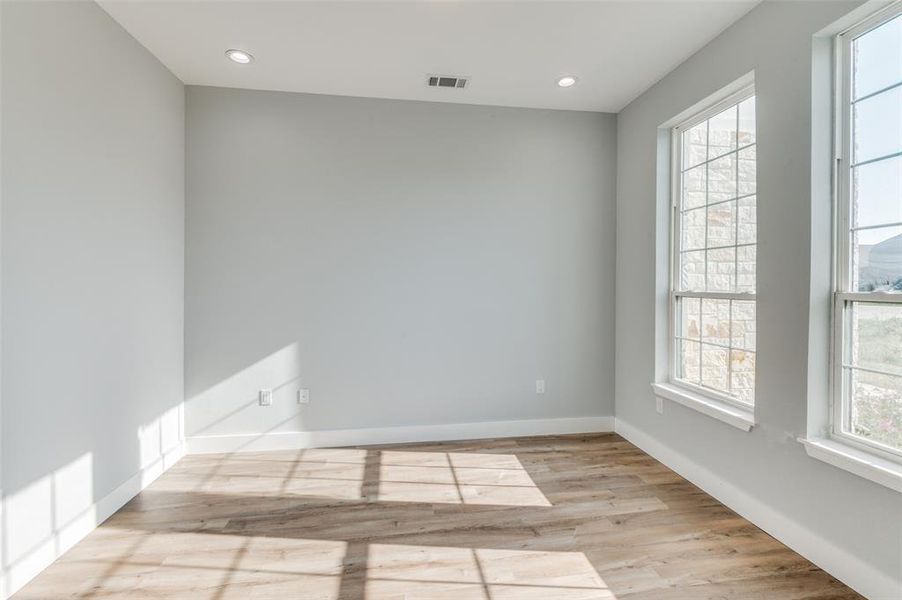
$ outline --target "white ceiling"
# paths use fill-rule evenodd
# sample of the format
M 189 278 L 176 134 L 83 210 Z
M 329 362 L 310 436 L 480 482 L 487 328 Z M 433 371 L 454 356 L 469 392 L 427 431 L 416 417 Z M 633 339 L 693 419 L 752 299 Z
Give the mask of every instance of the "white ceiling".
M 191 0 L 100 0 L 103 8 L 187 84 L 476 104 L 616 112 L 757 4 L 759 0 L 638 0 L 563 2 L 434 0 L 418 1 Z M 470 86 L 465 90 L 428 88 L 424 82 L 428 73 L 471 76 Z M 248 49 L 257 59 L 250 66 L 235 65 L 223 56 L 227 48 Z M 559 89 L 554 81 L 565 74 L 579 77 L 576 87 Z

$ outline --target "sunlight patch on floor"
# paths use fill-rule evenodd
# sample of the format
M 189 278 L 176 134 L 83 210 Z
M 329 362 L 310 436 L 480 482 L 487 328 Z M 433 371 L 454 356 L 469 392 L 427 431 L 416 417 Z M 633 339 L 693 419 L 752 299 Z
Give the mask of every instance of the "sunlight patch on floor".
M 370 544 L 367 565 L 366 600 L 531 600 L 617 600 L 608 588 L 582 552 L 551 552 L 382 544 Z
M 73 595 L 100 595 L 122 597 L 187 597 L 212 600 L 255 598 L 297 598 L 327 600 L 352 597 L 367 600 L 617 600 L 583 553 L 370 543 L 193 532 L 163 532 L 138 534 L 126 529 L 106 528 L 88 542 L 77 547 L 21 592 L 23 600 L 53 597 L 63 588 Z M 354 543 L 360 551 L 350 551 Z
M 99 537 L 107 539 L 81 545 L 55 564 L 20 594 L 23 599 L 32 599 L 58 597 L 62 588 L 73 594 L 130 597 L 186 597 L 214 600 L 256 598 L 315 598 L 319 600 L 334 600 L 338 599 L 347 547 L 347 542 L 339 541 L 178 532 L 136 535 L 128 530 L 108 529 Z M 86 568 L 94 572 L 94 577 L 84 578 Z
M 156 487 L 154 491 L 179 490 L 189 484 L 198 492 L 228 495 L 251 495 L 270 498 L 303 497 L 349 501 L 365 501 L 547 507 L 552 506 L 515 455 L 505 454 L 403 451 L 385 451 L 362 449 L 308 449 L 296 451 L 294 460 L 283 454 L 251 453 L 239 455 L 214 455 L 190 457 L 190 469 L 185 471 L 186 482 L 177 470 Z M 201 481 L 192 475 L 194 469 L 202 469 L 209 474 Z
M 383 451 L 380 455 L 378 501 L 517 506 L 552 506 L 533 481 L 516 456 L 495 454 Z

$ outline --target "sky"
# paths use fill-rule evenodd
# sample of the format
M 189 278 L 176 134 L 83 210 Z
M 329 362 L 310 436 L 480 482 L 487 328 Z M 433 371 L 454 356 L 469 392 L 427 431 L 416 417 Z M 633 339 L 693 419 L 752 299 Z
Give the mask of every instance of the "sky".
M 902 82 L 902 14 L 894 19 L 856 39 L 853 43 L 854 63 L 854 99 L 861 98 L 892 85 Z M 861 162 L 902 151 L 902 86 L 856 102 L 853 128 L 855 145 L 854 162 Z M 871 163 L 856 168 L 855 180 L 857 188 L 858 225 L 863 226 L 902 222 L 902 156 Z M 874 244 L 902 233 L 902 227 L 868 230 L 860 234 L 861 244 Z

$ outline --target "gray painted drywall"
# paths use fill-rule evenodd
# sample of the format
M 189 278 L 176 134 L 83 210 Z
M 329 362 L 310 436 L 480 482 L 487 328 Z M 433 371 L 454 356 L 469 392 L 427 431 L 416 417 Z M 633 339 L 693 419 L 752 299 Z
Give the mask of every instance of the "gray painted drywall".
M 17 564 L 38 564 L 61 545 L 54 536 L 91 506 L 179 442 L 179 406 L 183 397 L 184 155 L 184 86 L 93 2 L 2 2 L 2 323 L 2 468 L 6 532 L 4 572 Z
M 902 575 L 902 498 L 893 491 L 808 457 L 796 438 L 806 434 L 810 281 L 823 281 L 821 265 L 813 277 L 809 263 L 827 260 L 822 239 L 811 243 L 812 205 L 817 212 L 814 228 L 820 232 L 831 203 L 829 193 L 811 197 L 812 36 L 858 4 L 854 2 L 765 2 L 629 105 L 618 116 L 618 174 L 616 298 L 616 417 L 645 433 L 826 540 L 892 578 Z M 650 383 L 665 372 L 667 261 L 667 191 L 657 195 L 656 182 L 667 183 L 658 161 L 660 125 L 753 69 L 756 73 L 758 122 L 758 322 L 757 425 L 749 434 L 674 403 L 666 403 L 663 415 L 656 414 Z M 811 327 L 827 327 L 820 308 Z
M 186 430 L 188 436 L 461 423 L 499 420 L 612 415 L 614 216 L 616 127 L 614 115 L 364 99 L 188 86 L 186 316 Z M 275 388 L 274 407 L 259 407 L 255 402 L 260 388 Z M 294 397 L 300 387 L 310 388 L 312 403 L 299 408 Z M 535 379 L 547 380 L 547 394 L 535 394 Z

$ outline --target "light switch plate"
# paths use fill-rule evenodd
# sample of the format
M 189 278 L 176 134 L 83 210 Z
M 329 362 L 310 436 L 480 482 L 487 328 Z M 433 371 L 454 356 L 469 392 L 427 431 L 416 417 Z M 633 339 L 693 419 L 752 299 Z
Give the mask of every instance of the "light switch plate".
M 259 392 L 259 406 L 272 406 L 273 399 L 272 396 L 272 389 L 261 389 Z

